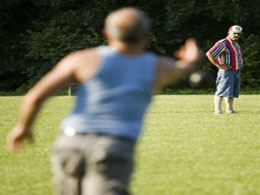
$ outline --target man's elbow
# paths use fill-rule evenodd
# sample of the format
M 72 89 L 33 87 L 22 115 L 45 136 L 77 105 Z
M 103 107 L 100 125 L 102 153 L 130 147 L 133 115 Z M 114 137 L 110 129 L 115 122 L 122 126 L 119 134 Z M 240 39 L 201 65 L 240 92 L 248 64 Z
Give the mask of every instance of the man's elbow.
M 209 60 L 213 60 L 214 58 L 214 56 L 209 52 L 208 52 L 205 54 L 206 56 Z

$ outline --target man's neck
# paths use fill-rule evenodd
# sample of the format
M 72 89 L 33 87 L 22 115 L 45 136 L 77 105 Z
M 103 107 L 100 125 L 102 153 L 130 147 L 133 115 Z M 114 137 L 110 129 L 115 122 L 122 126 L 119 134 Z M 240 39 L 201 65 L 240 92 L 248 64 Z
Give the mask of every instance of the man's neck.
M 134 56 L 142 54 L 144 51 L 144 47 L 142 43 L 132 44 L 125 43 L 123 42 L 116 41 L 109 43 L 110 47 L 114 48 L 112 49 L 118 52 L 122 53 L 126 55 L 134 55 Z

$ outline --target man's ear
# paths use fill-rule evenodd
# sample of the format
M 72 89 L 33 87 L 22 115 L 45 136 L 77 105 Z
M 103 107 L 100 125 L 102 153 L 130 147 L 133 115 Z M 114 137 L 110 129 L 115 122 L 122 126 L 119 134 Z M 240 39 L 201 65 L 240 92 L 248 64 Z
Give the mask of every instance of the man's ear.
M 102 29 L 102 33 L 104 38 L 107 40 L 108 40 L 108 34 L 105 29 Z

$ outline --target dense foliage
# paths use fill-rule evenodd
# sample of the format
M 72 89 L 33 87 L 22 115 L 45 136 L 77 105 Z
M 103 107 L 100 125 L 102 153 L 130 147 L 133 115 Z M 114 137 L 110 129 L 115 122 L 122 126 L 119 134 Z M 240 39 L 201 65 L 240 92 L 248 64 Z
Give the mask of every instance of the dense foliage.
M 175 0 L 164 0 L 160 1 L 152 0 L 148 1 L 142 0 L 127 0 L 123 1 L 115 0 L 105 0 L 101 1 L 93 0 L 11 0 L 1 0 L 0 3 L 0 52 L 0 91 L 19 91 L 24 92 L 30 87 L 55 65 L 62 57 L 75 50 L 92 47 L 106 43 L 102 36 L 103 20 L 109 12 L 118 8 L 126 6 L 133 6 L 138 7 L 146 11 L 153 20 L 153 31 L 148 49 L 158 53 L 171 56 L 173 52 L 180 46 L 187 37 L 193 37 L 197 38 L 200 45 L 205 51 L 211 47 L 216 41 L 225 37 L 229 27 L 234 24 L 238 24 L 242 26 L 244 30 L 240 43 L 244 50 L 246 67 L 242 74 L 243 81 L 242 86 L 244 87 L 257 89 L 260 85 L 260 69 L 257 67 L 260 61 L 259 57 L 260 53 L 260 37 L 259 33 L 260 29 L 260 1 L 256 0 L 186 0 L 179 1 Z M 200 69 L 213 72 L 215 75 L 216 69 L 205 57 L 201 64 Z

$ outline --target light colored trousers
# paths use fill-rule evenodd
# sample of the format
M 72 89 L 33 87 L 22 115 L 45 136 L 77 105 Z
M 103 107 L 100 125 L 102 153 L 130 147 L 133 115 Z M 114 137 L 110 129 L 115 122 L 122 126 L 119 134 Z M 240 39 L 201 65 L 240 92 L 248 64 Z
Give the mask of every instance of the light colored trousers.
M 128 140 L 102 135 L 90 134 L 85 134 L 83 135 L 77 135 L 70 137 L 63 135 L 59 136 L 54 146 L 52 156 L 52 162 L 54 174 L 54 181 L 57 185 L 57 193 L 60 195 L 125 195 L 129 194 L 128 189 L 130 177 L 134 166 L 134 150 L 135 142 Z

